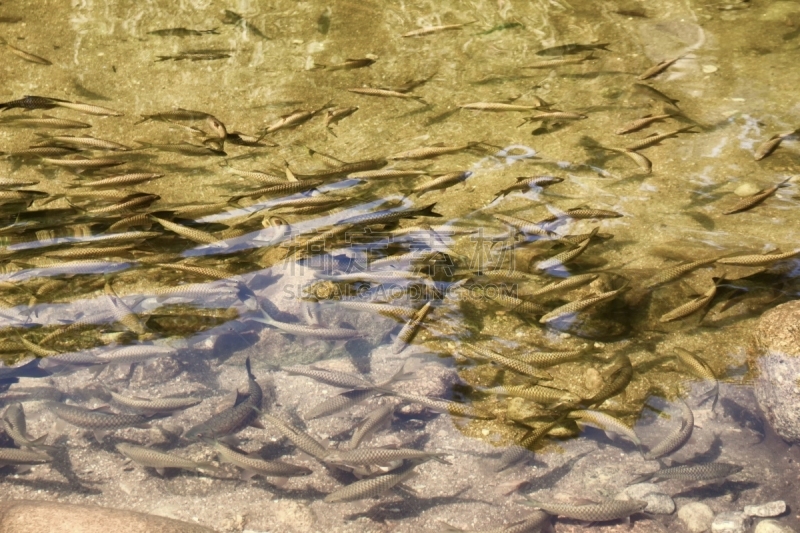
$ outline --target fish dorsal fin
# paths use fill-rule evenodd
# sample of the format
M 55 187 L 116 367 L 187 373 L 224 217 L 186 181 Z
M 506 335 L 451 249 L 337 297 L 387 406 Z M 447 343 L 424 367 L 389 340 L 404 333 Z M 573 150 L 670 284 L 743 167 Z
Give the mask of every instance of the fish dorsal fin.
M 116 414 L 110 407 L 109 405 L 105 404 L 90 409 L 90 411 L 106 413 L 107 414 Z

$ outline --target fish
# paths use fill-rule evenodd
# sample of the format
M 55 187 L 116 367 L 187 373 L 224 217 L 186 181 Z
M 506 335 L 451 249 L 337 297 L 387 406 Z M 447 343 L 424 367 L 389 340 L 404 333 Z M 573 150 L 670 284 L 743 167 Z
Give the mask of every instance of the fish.
M 153 121 L 164 121 L 166 122 L 179 121 L 203 120 L 212 115 L 206 112 L 180 108 L 176 108 L 171 110 L 148 115 L 142 115 L 142 118 L 137 124 L 152 120 Z
M 460 145 L 447 146 L 442 144 L 438 144 L 414 149 L 394 154 L 387 157 L 388 160 L 415 160 L 432 158 L 437 156 L 459 152 L 472 148 L 480 144 L 479 142 L 470 142 Z
M 427 315 L 432 305 L 430 301 L 427 301 L 417 312 L 402 328 L 395 339 L 392 346 L 392 350 L 394 354 L 398 354 L 404 350 L 413 340 L 417 333 L 419 327 Z
M 299 375 L 307 377 L 319 382 L 336 387 L 343 388 L 356 389 L 373 388 L 375 385 L 371 382 L 359 376 L 342 372 L 332 371 L 321 369 L 313 366 L 309 367 L 296 366 L 292 367 L 282 367 L 279 369 L 291 375 Z
M 414 469 L 418 463 L 410 461 L 406 461 L 404 465 L 387 474 L 376 477 L 361 480 L 343 487 L 327 495 L 323 500 L 327 503 L 335 503 L 355 501 L 379 495 L 409 478 L 414 474 Z
M 2 124 L 13 126 L 21 126 L 39 128 L 68 129 L 76 129 L 91 128 L 91 124 L 86 123 L 74 120 L 59 118 L 45 114 L 40 117 L 28 117 L 22 116 L 6 117 L 2 120 Z
M 111 176 L 102 179 L 80 184 L 80 186 L 96 188 L 117 187 L 121 187 L 135 185 L 151 181 L 163 177 L 165 174 L 155 173 L 128 173 L 119 175 Z
M 274 194 L 285 194 L 285 195 L 308 191 L 316 188 L 324 184 L 324 180 L 318 179 L 310 179 L 306 180 L 293 182 L 285 182 L 280 184 L 267 186 L 248 193 L 232 196 L 229 202 L 235 204 L 244 198 L 255 199 L 262 196 Z
M 543 56 L 554 56 L 571 55 L 586 52 L 590 52 L 598 50 L 610 51 L 606 47 L 611 43 L 585 44 L 580 44 L 570 43 L 572 44 L 561 45 L 540 50 L 536 52 L 536 55 Z
M 495 295 L 494 291 L 485 291 L 485 297 L 499 304 L 513 312 L 534 315 L 544 315 L 548 310 L 543 306 L 534 302 L 509 295 L 499 291 Z
M 115 142 L 97 138 L 90 136 L 78 136 L 66 135 L 50 136 L 42 134 L 37 134 L 43 138 L 45 143 L 53 143 L 56 145 L 70 145 L 78 148 L 117 151 L 130 151 L 131 148 Z M 53 144 L 39 144 L 39 146 L 47 146 Z
M 237 398 L 237 403 L 232 407 L 220 411 L 207 420 L 190 428 L 184 435 L 187 440 L 208 439 L 214 439 L 237 433 L 250 425 L 258 424 L 259 414 L 262 408 L 263 392 L 251 371 L 250 358 L 247 357 L 245 364 L 248 380 L 248 393 L 242 398 Z
M 396 91 L 392 90 L 368 87 L 359 87 L 357 88 L 351 88 L 346 91 L 358 94 L 371 96 L 386 97 L 416 100 L 424 104 L 424 99 L 420 96 Z
M 712 401 L 711 409 L 714 410 L 719 394 L 719 383 L 713 371 L 707 363 L 691 352 L 680 347 L 675 347 L 674 352 L 676 356 L 689 371 L 697 377 L 703 380 L 711 382 L 713 386 L 700 403 L 707 401 L 711 397 Z
M 565 58 L 539 61 L 522 66 L 521 68 L 530 69 L 551 68 L 565 65 L 578 64 L 595 59 L 593 52 L 584 56 L 572 58 Z
M 229 279 L 234 275 L 229 272 L 216 268 L 188 265 L 177 263 L 155 263 L 156 266 L 167 269 L 171 269 L 196 274 L 210 279 L 221 280 Z
M 599 276 L 599 274 L 588 273 L 586 274 L 581 274 L 568 277 L 560 281 L 555 281 L 545 286 L 535 290 L 530 296 L 534 297 L 547 295 L 556 292 L 564 291 L 573 289 L 595 281 Z
M 646 80 L 657 76 L 663 72 L 676 62 L 685 57 L 685 54 L 669 59 L 663 60 L 655 65 L 649 68 L 637 77 L 637 79 L 642 80 Z
M 45 452 L 36 450 L 9 448 L 0 448 L 0 466 L 11 465 L 27 465 L 53 462 L 53 458 Z
M 264 135 L 286 128 L 295 127 L 313 118 L 321 110 L 296 110 L 289 114 L 283 116 L 279 119 L 269 125 L 264 131 Z
M 681 409 L 681 422 L 680 426 L 667 436 L 658 444 L 649 449 L 644 455 L 644 458 L 648 460 L 654 460 L 671 454 L 680 449 L 691 437 L 694 426 L 694 418 L 692 410 L 685 401 L 678 399 L 677 401 Z
M 196 30 L 179 27 L 177 28 L 171 28 L 155 30 L 147 32 L 148 35 L 154 35 L 162 37 L 175 37 L 198 36 L 213 34 L 215 35 L 219 34 L 216 28 L 205 30 Z
M 661 134 L 655 134 L 644 138 L 625 148 L 624 150 L 630 152 L 635 152 L 642 149 L 659 143 L 663 140 L 673 137 L 683 132 L 686 132 L 696 126 L 692 125 L 686 127 L 677 129 L 667 133 Z
M 445 25 L 429 26 L 407 32 L 400 36 L 404 38 L 426 36 L 435 33 L 446 31 L 461 30 L 469 22 L 462 24 L 455 24 Z
M 591 242 L 592 238 L 588 238 L 574 248 L 560 253 L 545 260 L 535 263 L 534 269 L 538 271 L 545 271 L 561 267 L 567 263 L 572 261 L 582 254 L 588 247 Z
M 587 349 L 579 349 L 575 350 L 570 350 L 546 352 L 527 351 L 523 353 L 516 355 L 515 358 L 526 363 L 537 366 L 551 366 L 574 360 L 581 358 L 587 354 Z
M 230 168 L 227 171 L 233 174 L 244 177 L 252 178 L 266 185 L 276 185 L 286 183 L 286 179 L 273 175 L 258 171 L 246 171 Z
M 216 49 L 205 49 L 203 50 L 187 50 L 174 55 L 158 55 L 155 61 L 159 62 L 171 60 L 174 61 L 179 61 L 188 60 L 193 61 L 216 60 L 230 58 L 232 50 Z
M 423 207 L 398 211 L 383 211 L 368 213 L 361 215 L 357 215 L 340 220 L 335 223 L 336 226 L 346 225 L 355 226 L 359 225 L 390 224 L 396 222 L 404 218 L 429 217 L 443 217 L 440 214 L 433 211 L 437 203 L 432 203 Z
M 163 476 L 167 468 L 182 469 L 196 471 L 206 470 L 213 472 L 218 471 L 218 468 L 210 462 L 198 462 L 175 455 L 157 450 L 149 447 L 139 446 L 124 442 L 114 445 L 119 452 L 130 460 L 142 466 L 153 468 Z
M 102 443 L 103 438 L 108 432 L 129 427 L 150 428 L 149 418 L 138 414 L 121 414 L 89 409 L 54 401 L 46 401 L 44 406 L 62 421 L 83 429 L 92 430 L 98 442 Z
M 365 440 L 381 427 L 388 424 L 390 425 L 394 412 L 395 404 L 387 403 L 370 412 L 358 425 L 345 449 L 354 450 Z
M 573 301 L 558 307 L 541 317 L 539 322 L 545 324 L 557 320 L 566 316 L 574 314 L 601 303 L 611 300 L 628 288 L 627 283 L 620 288 L 598 294 L 581 299 Z
M 727 463 L 706 463 L 708 464 L 690 465 L 685 465 L 663 468 L 655 472 L 641 475 L 633 480 L 630 484 L 636 484 L 651 480 L 672 479 L 676 479 L 686 481 L 699 481 L 723 479 L 736 474 L 744 468 L 739 465 Z
M 561 423 L 562 418 L 548 423 L 529 431 L 516 443 L 504 450 L 496 467 L 494 472 L 500 472 L 519 462 L 529 455 L 531 448 L 554 428 Z
M 276 417 L 267 413 L 263 413 L 261 419 L 269 423 L 281 432 L 281 434 L 292 442 L 299 449 L 309 455 L 323 462 L 328 452 L 326 448 L 314 438 Z
M 307 420 L 312 420 L 331 415 L 357 405 L 378 394 L 378 391 L 371 389 L 355 389 L 338 394 L 308 410 L 303 417 Z
M 34 439 L 28 436 L 24 410 L 22 404 L 18 402 L 9 405 L 3 415 L 3 428 L 5 432 L 14 442 L 18 446 L 22 448 L 49 448 L 43 444 L 47 438 L 47 434 Z
M 656 122 L 674 117 L 676 115 L 669 113 L 662 113 L 664 114 L 648 115 L 642 118 L 635 120 L 616 131 L 615 134 L 619 135 L 623 135 L 640 130 Z
M 324 124 L 325 128 L 330 128 L 330 126 L 335 124 L 359 110 L 359 106 L 352 106 L 348 107 L 328 108 L 325 113 Z
M 557 406 L 564 405 L 577 404 L 581 399 L 576 395 L 568 391 L 539 385 L 515 385 L 513 386 L 502 386 L 483 388 L 477 388 L 481 393 L 501 396 L 509 396 L 527 399 L 537 403 Z
M 41 161 L 52 165 L 81 171 L 91 169 L 108 168 L 125 164 L 125 161 L 108 158 L 96 158 L 92 159 L 88 158 L 59 159 L 50 157 L 42 157 Z
M 510 358 L 494 352 L 482 346 L 473 344 L 463 343 L 462 346 L 466 347 L 480 358 L 485 359 L 523 375 L 531 377 L 537 380 L 551 380 L 552 376 L 547 372 L 536 368 L 526 363 L 516 359 Z
M 632 379 L 633 373 L 633 367 L 629 357 L 622 355 L 618 355 L 614 363 L 611 367 L 611 370 L 603 384 L 595 394 L 582 402 L 584 406 L 600 405 L 608 399 L 624 391 Z
M 633 83 L 633 90 L 651 99 L 666 103 L 675 108 L 678 109 L 677 104 L 680 100 L 673 99 L 649 85 L 642 83 Z
M 583 410 L 572 410 L 567 417 L 577 419 L 578 425 L 585 425 L 597 428 L 607 433 L 610 432 L 624 436 L 638 446 L 641 446 L 641 442 L 635 432 L 621 421 L 605 413 L 599 411 Z
M 25 95 L 23 98 L 16 100 L 0 103 L 0 109 L 5 110 L 17 108 L 20 108 L 28 110 L 37 109 L 51 109 L 57 107 L 57 103 L 59 100 L 54 98 L 31 95 Z
M 533 533 L 546 532 L 549 525 L 550 515 L 542 511 L 536 511 L 525 519 L 516 521 L 506 525 L 492 528 L 491 529 L 471 530 L 467 533 Z M 453 532 L 463 532 L 465 531 L 446 524 L 444 531 Z
M 402 393 L 383 387 L 376 387 L 376 390 L 400 398 L 406 402 L 415 403 L 433 411 L 454 416 L 460 416 L 469 418 L 484 419 L 495 419 L 494 414 L 486 412 L 473 406 L 452 401 L 432 398 L 424 396 Z
M 623 214 L 613 211 L 600 209 L 586 208 L 575 208 L 552 215 L 541 220 L 539 223 L 551 222 L 565 218 L 579 219 L 608 218 L 616 218 L 623 217 Z
M 147 330 L 144 324 L 126 304 L 123 300 L 119 298 L 109 282 L 106 282 L 104 288 L 106 299 L 114 319 L 131 331 L 139 335 L 145 334 Z
M 759 204 L 775 193 L 780 188 L 788 186 L 787 182 L 792 178 L 787 178 L 776 185 L 763 190 L 755 194 L 742 199 L 727 210 L 722 212 L 724 215 L 728 215 L 748 210 Z
M 588 116 L 579 113 L 551 110 L 527 117 L 523 123 L 535 121 L 565 120 L 582 120 L 588 118 Z
M 800 248 L 789 252 L 779 253 L 759 254 L 724 257 L 716 260 L 716 263 L 720 264 L 742 266 L 756 266 L 767 265 L 773 262 L 792 258 L 800 254 Z
M 674 280 L 698 268 L 713 263 L 719 259 L 715 257 L 681 264 L 662 270 L 657 274 L 645 282 L 643 286 L 647 289 L 651 289 Z
M 238 25 L 244 30 L 265 40 L 269 40 L 269 38 L 255 26 L 237 13 L 226 9 L 222 20 L 223 24 Z
M 158 223 L 166 229 L 171 231 L 181 236 L 201 244 L 211 244 L 219 242 L 219 238 L 209 233 L 193 228 L 191 228 L 150 215 L 150 219 Z
M 254 317 L 250 319 L 271 326 L 285 333 L 298 336 L 314 338 L 331 341 L 348 340 L 358 338 L 362 338 L 363 334 L 358 330 L 350 328 L 327 328 L 319 326 L 277 321 L 262 311 L 262 318 Z
M 759 161 L 767 157 L 779 147 L 783 140 L 796 134 L 799 130 L 795 130 L 790 132 L 776 134 L 766 141 L 757 147 L 754 153 L 754 160 Z
M 577 505 L 562 503 L 550 503 L 529 499 L 523 503 L 542 510 L 552 515 L 590 522 L 601 522 L 617 520 L 642 512 L 647 506 L 649 502 L 638 500 L 607 500 L 597 503 Z
M 368 57 L 356 59 L 347 58 L 344 62 L 336 64 L 327 65 L 315 63 L 315 68 L 329 70 L 327 71 L 346 70 L 350 70 L 369 67 L 376 62 L 376 59 Z
M 537 102 L 536 104 L 530 105 L 511 104 L 490 102 L 476 102 L 472 103 L 462 104 L 457 107 L 464 109 L 486 111 L 496 111 L 500 112 L 505 111 L 527 111 L 541 107 L 541 103 Z
M 131 397 L 122 395 L 112 391 L 108 391 L 112 399 L 112 401 L 119 405 L 146 415 L 153 415 L 159 413 L 172 413 L 190 408 L 201 403 L 202 399 L 189 397 L 167 397 L 150 399 L 136 396 Z
M 4 39 L 0 37 L 0 43 L 6 46 L 10 52 L 24 60 L 28 62 L 34 63 L 42 65 L 49 66 L 53 63 L 47 59 L 42 57 L 23 50 L 14 46 L 10 44 Z
M 217 453 L 220 462 L 232 464 L 237 467 L 242 469 L 241 478 L 247 480 L 257 475 L 281 478 L 306 476 L 312 474 L 312 470 L 305 467 L 300 466 L 278 461 L 266 461 L 256 454 L 246 454 L 239 453 L 215 441 L 213 444 L 213 448 Z
M 563 178 L 551 176 L 538 176 L 530 177 L 526 176 L 516 177 L 516 183 L 500 191 L 495 198 L 496 199 L 516 190 L 526 191 L 535 187 L 544 188 L 551 185 L 563 182 Z M 495 218 L 499 218 L 503 220 L 500 216 L 505 216 L 494 214 Z M 508 218 L 515 218 L 513 217 L 505 217 Z
M 716 282 L 709 290 L 702 295 L 686 303 L 679 306 L 663 315 L 659 318 L 659 322 L 665 323 L 681 319 L 691 315 L 705 308 L 712 300 L 716 296 L 717 287 Z
M 445 174 L 441 176 L 432 179 L 417 186 L 412 189 L 412 192 L 418 194 L 420 197 L 427 192 L 445 189 L 453 185 L 464 181 L 473 174 L 471 171 L 458 171 Z
M 87 114 L 101 116 L 123 116 L 124 113 L 105 107 L 93 104 L 89 104 L 78 102 L 74 102 L 63 100 L 54 100 L 54 101 L 58 107 L 63 107 Z
M 442 458 L 448 453 L 430 452 L 426 452 L 412 449 L 398 448 L 356 448 L 358 449 L 338 450 L 330 450 L 323 459 L 324 463 L 345 466 L 379 465 L 392 463 L 401 460 L 427 460 L 432 459 L 443 464 L 450 464 Z

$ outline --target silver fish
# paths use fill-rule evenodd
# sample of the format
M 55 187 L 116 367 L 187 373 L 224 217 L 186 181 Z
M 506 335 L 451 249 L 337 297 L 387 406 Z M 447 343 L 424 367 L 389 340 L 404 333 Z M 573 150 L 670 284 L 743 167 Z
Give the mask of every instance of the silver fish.
M 129 443 L 120 443 L 115 446 L 120 453 L 132 461 L 142 466 L 153 468 L 162 476 L 167 468 L 183 469 L 194 471 L 204 470 L 213 471 L 218 471 L 217 467 L 211 463 L 205 462 L 198 462 L 168 453 L 159 451 L 152 448 L 134 445 Z
M 694 425 L 694 417 L 691 409 L 685 401 L 678 399 L 682 415 L 681 424 L 661 442 L 644 454 L 644 458 L 650 460 L 657 459 L 669 455 L 678 450 L 688 441 L 692 434 Z
M 107 432 L 129 427 L 149 428 L 148 417 L 136 414 L 121 414 L 104 412 L 99 410 L 92 410 L 49 400 L 45 405 L 53 414 L 63 421 L 80 428 L 93 431 L 97 440 L 101 442 Z
M 354 449 L 358 447 L 362 441 L 366 439 L 385 424 L 390 424 L 395 407 L 392 403 L 388 403 L 379 407 L 370 413 L 358 426 L 347 446 L 348 449 Z
M 617 289 L 609 291 L 582 299 L 574 301 L 559 307 L 546 314 L 540 318 L 539 322 L 544 324 L 558 319 L 562 317 L 576 313 L 603 302 L 611 300 L 628 287 L 626 285 Z
M 591 426 L 606 432 L 613 432 L 624 436 L 630 440 L 638 446 L 642 445 L 640 440 L 633 430 L 626 425 L 621 421 L 603 412 L 590 410 L 574 410 L 569 413 L 569 418 L 576 418 L 579 424 Z
M 169 397 L 151 399 L 138 397 L 132 397 L 124 396 L 112 391 L 108 392 L 115 403 L 132 410 L 138 411 L 145 414 L 151 414 L 180 411 L 198 405 L 203 400 L 189 397 L 185 398 Z
M 291 441 L 298 449 L 319 460 L 323 461 L 328 452 L 326 448 L 314 438 L 280 419 L 267 413 L 263 413 L 261 418 L 272 425 L 279 430 L 282 435 Z
M 388 474 L 372 478 L 361 480 L 341 488 L 327 495 L 324 499 L 325 502 L 330 503 L 346 502 L 355 501 L 379 495 L 407 479 L 414 474 L 414 469 L 418 464 L 414 462 L 407 462 L 406 464 Z
M 34 448 L 42 446 L 47 438 L 47 434 L 33 440 L 28 434 L 26 426 L 25 414 L 21 403 L 13 403 L 8 407 L 3 415 L 3 427 L 6 433 L 14 442 L 18 446 L 22 448 Z
M 0 448 L 0 465 L 26 465 L 52 462 L 53 458 L 45 452 L 25 449 L 7 448 Z
M 391 463 L 401 460 L 425 460 L 432 459 L 444 464 L 449 464 L 441 458 L 447 455 L 447 453 L 427 452 L 411 449 L 397 448 L 355 448 L 357 449 L 339 450 L 334 450 L 330 451 L 325 455 L 324 462 L 330 464 L 346 466 L 367 465 L 379 465 Z
M 278 461 L 267 461 L 254 454 L 245 455 L 234 451 L 218 442 L 215 442 L 213 446 L 218 455 L 221 462 L 233 464 L 243 470 L 241 475 L 242 479 L 249 479 L 256 475 L 261 475 L 267 477 L 276 477 L 281 478 L 311 475 L 312 471 L 308 468 Z
M 705 308 L 711 301 L 716 296 L 717 286 L 715 283 L 706 293 L 662 315 L 658 320 L 662 323 L 670 322 L 684 318 Z
M 530 499 L 525 503 L 553 515 L 590 522 L 601 522 L 622 519 L 643 511 L 648 505 L 647 501 L 633 500 L 608 500 L 598 503 L 579 505 L 575 505 L 559 503 L 547 503 Z
M 707 463 L 709 464 L 691 465 L 685 465 L 663 468 L 653 473 L 641 475 L 632 481 L 631 484 L 641 483 L 648 480 L 669 479 L 676 479 L 686 481 L 697 481 L 723 479 L 742 471 L 743 467 L 739 465 L 727 463 Z

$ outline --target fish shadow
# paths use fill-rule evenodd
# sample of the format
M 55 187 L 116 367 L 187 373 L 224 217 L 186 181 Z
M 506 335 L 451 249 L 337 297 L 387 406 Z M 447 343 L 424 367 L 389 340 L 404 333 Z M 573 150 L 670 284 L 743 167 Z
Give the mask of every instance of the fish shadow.
M 698 453 L 685 461 L 686 464 L 702 464 L 714 462 L 721 456 L 723 444 L 721 437 L 717 434 L 705 452 Z
M 673 498 L 686 498 L 693 501 L 721 497 L 730 494 L 733 502 L 737 501 L 743 492 L 749 490 L 753 490 L 759 487 L 759 483 L 751 481 L 726 481 L 722 483 L 713 483 L 688 489 L 672 495 Z
M 562 465 L 555 468 L 543 475 L 529 480 L 529 484 L 524 493 L 527 494 L 555 486 L 555 484 L 572 471 L 576 463 L 591 452 L 587 451 L 569 460 Z
M 461 494 L 469 490 L 468 486 L 450 496 L 435 497 L 422 499 L 412 495 L 402 492 L 404 498 L 400 502 L 393 500 L 378 503 L 365 511 L 344 516 L 345 521 L 355 520 L 366 517 L 374 522 L 385 523 L 388 519 L 393 521 L 416 517 L 426 511 L 440 506 L 458 503 L 489 503 L 482 500 L 470 498 L 462 498 Z

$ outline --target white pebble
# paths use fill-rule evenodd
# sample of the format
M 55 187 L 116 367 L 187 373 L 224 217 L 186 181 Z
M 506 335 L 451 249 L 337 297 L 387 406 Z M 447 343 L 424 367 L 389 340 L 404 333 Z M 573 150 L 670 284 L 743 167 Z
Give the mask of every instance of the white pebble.
M 744 513 L 749 516 L 754 517 L 773 517 L 781 515 L 785 512 L 787 507 L 785 502 L 781 500 L 774 501 L 759 505 L 749 505 L 744 507 Z
M 754 530 L 754 533 L 795 533 L 794 530 L 790 526 L 784 525 L 775 520 L 768 519 L 770 520 L 764 520 L 758 523 Z
M 703 65 L 702 70 L 705 73 L 712 73 L 717 71 L 718 67 L 714 65 Z
M 739 185 L 734 191 L 735 194 L 740 197 L 746 197 L 751 196 L 759 192 L 760 190 L 754 183 L 746 182 Z
M 689 532 L 694 533 L 700 533 L 709 529 L 713 520 L 714 516 L 713 512 L 709 506 L 700 502 L 692 502 L 681 507 L 678 511 L 678 517 L 686 526 Z
M 722 512 L 715 517 L 711 525 L 711 529 L 712 533 L 746 533 L 749 523 L 749 517 L 743 513 L 739 512 Z

